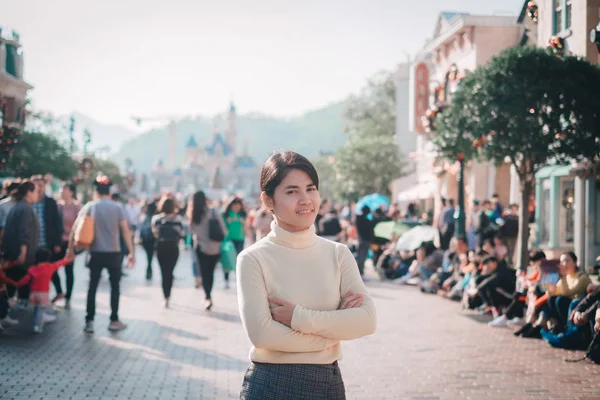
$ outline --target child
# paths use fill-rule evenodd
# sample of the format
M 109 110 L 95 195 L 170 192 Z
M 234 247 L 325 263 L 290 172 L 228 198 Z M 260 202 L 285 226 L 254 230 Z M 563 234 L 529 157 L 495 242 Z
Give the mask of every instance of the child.
M 29 301 L 34 304 L 34 324 L 33 333 L 42 333 L 44 320 L 43 309 L 49 305 L 49 295 L 51 279 L 54 273 L 61 267 L 73 261 L 71 257 L 50 264 L 51 252 L 47 249 L 42 247 L 36 251 L 36 265 L 29 268 L 26 276 L 17 282 L 15 282 L 7 278 L 7 282 L 18 288 L 30 284 L 30 297 Z

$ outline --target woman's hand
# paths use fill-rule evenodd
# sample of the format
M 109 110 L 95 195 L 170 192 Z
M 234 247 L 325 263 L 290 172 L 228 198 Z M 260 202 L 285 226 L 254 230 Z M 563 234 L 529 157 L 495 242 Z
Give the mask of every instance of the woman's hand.
M 289 302 L 280 299 L 276 297 L 268 297 L 269 301 L 277 306 L 271 309 L 271 313 L 273 320 L 278 322 L 291 328 L 291 322 L 293 314 L 295 307 L 295 305 Z
M 350 289 L 344 296 L 340 304 L 339 309 L 345 309 L 356 308 L 361 307 L 365 298 L 365 295 L 361 293 L 355 293 Z
M 594 332 L 596 333 L 600 332 L 600 320 L 596 320 L 595 323 L 594 328 Z

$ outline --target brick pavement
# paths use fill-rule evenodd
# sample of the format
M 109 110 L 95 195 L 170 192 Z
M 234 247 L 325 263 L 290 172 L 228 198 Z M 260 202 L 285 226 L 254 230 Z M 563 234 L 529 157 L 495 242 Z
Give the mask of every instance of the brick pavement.
M 121 316 L 129 325 L 127 330 L 114 335 L 107 331 L 109 308 L 109 286 L 105 276 L 99 288 L 95 336 L 87 337 L 82 333 L 88 272 L 79 261 L 76 270 L 76 291 L 71 311 L 61 311 L 57 322 L 47 326 L 43 335 L 35 336 L 29 333 L 29 323 L 0 335 L 0 399 L 233 399 L 237 397 L 247 360 L 249 345 L 240 324 L 234 290 L 224 291 L 220 273 L 216 285 L 214 312 L 204 312 L 202 292 L 193 288 L 188 254 L 184 252 L 177 269 L 171 310 L 163 309 L 159 278 L 148 284 L 143 279 L 142 254 L 138 257 L 140 265 L 127 278 L 123 278 Z M 587 364 L 567 364 L 563 359 L 582 354 L 550 349 L 540 341 L 514 338 L 506 329 L 492 330 L 468 313 L 462 313 L 458 304 L 418 293 L 414 288 L 395 286 L 374 282 L 369 284 L 378 308 L 379 318 L 378 332 L 371 337 L 344 344 L 345 359 L 340 363 L 350 399 L 496 399 L 517 400 L 540 399 L 600 399 L 599 367 Z

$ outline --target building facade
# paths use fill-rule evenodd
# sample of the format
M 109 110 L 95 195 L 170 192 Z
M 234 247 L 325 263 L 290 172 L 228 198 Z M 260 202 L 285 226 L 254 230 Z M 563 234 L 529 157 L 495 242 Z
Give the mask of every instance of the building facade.
M 171 169 L 166 167 L 162 159 L 158 160 L 151 174 L 154 191 L 171 190 L 183 193 L 190 193 L 200 189 L 212 191 L 217 195 L 222 195 L 236 194 L 242 196 L 254 196 L 261 192 L 258 187 L 259 177 L 259 167 L 252 158 L 248 155 L 247 144 L 241 154 L 236 151 L 238 145 L 236 108 L 232 103 L 226 114 L 224 128 L 220 123 L 220 119 L 216 118 L 210 142 L 203 146 L 198 142 L 196 136 L 192 134 L 187 140 L 185 148 L 184 164 Z
M 541 169 L 536 176 L 536 197 L 537 245 L 553 257 L 557 257 L 561 252 L 574 250 L 578 257 L 580 265 L 586 268 L 592 267 L 600 251 L 600 178 L 598 165 L 586 168 L 580 165 L 567 165 L 565 166 L 551 166 Z M 600 21 L 600 0 L 539 0 L 529 5 L 535 12 L 527 13 L 529 20 L 535 23 L 537 30 L 537 46 L 543 48 L 548 47 L 551 42 L 565 54 L 583 57 L 594 63 L 600 63 L 600 47 L 590 40 L 590 32 L 596 30 Z
M 424 212 L 431 207 L 434 214 L 434 221 L 437 221 L 442 209 L 442 198 L 457 198 L 457 164 L 451 160 L 441 159 L 435 151 L 431 143 L 427 127 L 421 119 L 425 114 L 433 116 L 441 105 L 451 102 L 452 96 L 462 78 L 471 71 L 488 62 L 491 58 L 507 48 L 521 43 L 524 35 L 523 27 L 514 16 L 482 16 L 463 13 L 442 12 L 439 16 L 434 31 L 433 37 L 416 57 L 410 72 L 409 119 L 409 131 L 416 135 L 416 150 L 409 155 L 415 168 L 416 185 L 397 194 L 398 202 L 416 201 Z M 488 162 L 471 162 L 466 165 L 465 177 L 466 203 L 471 204 L 473 200 L 483 200 L 497 193 L 502 201 L 506 205 L 510 200 L 510 186 L 511 174 L 510 167 L 506 164 L 498 166 Z
M 23 80 L 23 53 L 19 35 L 12 29 L 5 27 L 0 27 L 0 99 L 2 115 L 2 126 L 15 126 L 19 128 L 23 127 L 25 119 L 25 103 L 28 91 L 33 87 Z

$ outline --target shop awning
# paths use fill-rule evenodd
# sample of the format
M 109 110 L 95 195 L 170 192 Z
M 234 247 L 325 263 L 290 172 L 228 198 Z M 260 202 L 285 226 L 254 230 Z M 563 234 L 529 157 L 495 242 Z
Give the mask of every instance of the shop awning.
M 435 192 L 434 189 L 434 184 L 431 182 L 422 182 L 424 183 L 419 183 L 407 189 L 400 192 L 397 197 L 397 202 L 404 202 L 418 200 L 423 200 L 428 199 L 433 197 Z
M 573 168 L 573 165 L 554 165 L 552 166 L 548 166 L 541 169 L 536 173 L 536 179 L 542 179 L 552 177 L 556 177 L 569 176 Z

